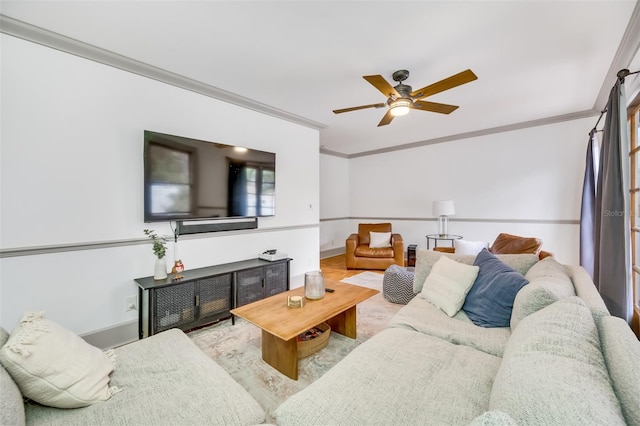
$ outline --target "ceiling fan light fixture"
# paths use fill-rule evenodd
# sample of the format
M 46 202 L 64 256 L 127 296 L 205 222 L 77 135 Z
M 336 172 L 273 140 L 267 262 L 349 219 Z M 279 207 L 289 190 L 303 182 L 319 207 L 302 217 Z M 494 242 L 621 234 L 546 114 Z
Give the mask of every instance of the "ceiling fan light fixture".
M 412 104 L 412 100 L 405 98 L 399 98 L 389 103 L 390 111 L 393 116 L 400 116 L 408 114 L 409 111 Z

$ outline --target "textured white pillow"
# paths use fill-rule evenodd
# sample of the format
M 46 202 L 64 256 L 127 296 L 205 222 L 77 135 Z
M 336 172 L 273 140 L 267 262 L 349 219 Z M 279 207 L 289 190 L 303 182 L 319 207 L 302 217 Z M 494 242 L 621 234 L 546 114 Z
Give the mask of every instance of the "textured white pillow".
M 370 241 L 369 248 L 384 248 L 391 247 L 391 232 L 370 232 Z
M 455 250 L 455 254 L 462 255 L 476 255 L 480 253 L 484 248 L 488 248 L 488 242 L 478 241 L 458 240 L 454 241 Z
M 108 399 L 120 389 L 109 387 L 110 375 L 114 368 L 112 351 L 108 354 L 85 342 L 82 338 L 54 322 L 44 318 L 43 313 L 27 312 L 0 351 L 0 361 L 15 381 L 23 395 L 41 404 L 59 408 L 78 408 Z
M 471 288 L 478 274 L 479 270 L 479 266 L 468 265 L 457 262 L 443 255 L 434 265 L 422 288 L 420 295 L 425 299 L 446 313 L 449 317 L 453 317 L 463 306 L 467 294 Z

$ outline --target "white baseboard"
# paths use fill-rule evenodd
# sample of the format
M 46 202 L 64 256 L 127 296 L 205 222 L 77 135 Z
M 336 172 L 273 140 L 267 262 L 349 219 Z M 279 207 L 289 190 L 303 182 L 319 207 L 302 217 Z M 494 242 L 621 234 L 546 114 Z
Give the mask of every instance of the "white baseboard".
M 111 327 L 86 334 L 81 336 L 85 341 L 92 345 L 102 349 L 107 349 L 119 346 L 138 340 L 138 321 L 134 320 Z
M 345 253 L 345 248 L 343 247 L 338 247 L 340 248 L 336 248 L 323 251 L 320 252 L 320 259 L 322 259 L 335 256 L 340 255 Z

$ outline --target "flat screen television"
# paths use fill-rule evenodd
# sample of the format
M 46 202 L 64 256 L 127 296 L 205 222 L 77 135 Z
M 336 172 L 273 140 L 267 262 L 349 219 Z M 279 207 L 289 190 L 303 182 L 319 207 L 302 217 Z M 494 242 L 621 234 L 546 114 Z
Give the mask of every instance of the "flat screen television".
M 275 180 L 276 166 L 274 153 L 144 130 L 144 221 L 149 222 L 275 216 Z

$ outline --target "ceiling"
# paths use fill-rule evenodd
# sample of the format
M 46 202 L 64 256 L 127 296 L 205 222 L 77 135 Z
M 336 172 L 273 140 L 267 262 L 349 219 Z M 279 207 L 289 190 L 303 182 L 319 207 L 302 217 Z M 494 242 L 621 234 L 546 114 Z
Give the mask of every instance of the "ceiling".
M 636 0 L 584 1 L 294 1 L 1 1 L 1 14 L 232 93 L 248 102 L 303 119 L 312 127 L 319 128 L 321 151 L 349 157 L 377 150 L 455 138 L 466 135 L 597 114 L 603 107 L 618 70 L 622 68 L 639 69 L 640 19 Z M 469 68 L 479 79 L 425 99 L 461 107 L 449 115 L 419 111 L 397 118 L 388 126 L 376 127 L 386 109 L 369 109 L 334 115 L 331 110 L 386 101 L 385 97 L 364 79 L 364 75 L 380 74 L 393 84 L 391 74 L 400 68 L 411 71 L 406 83 L 418 89 Z

